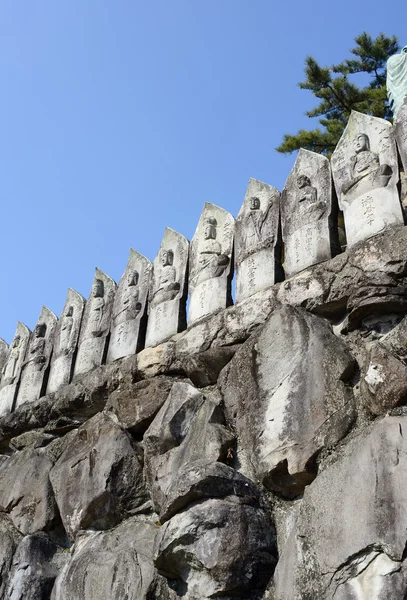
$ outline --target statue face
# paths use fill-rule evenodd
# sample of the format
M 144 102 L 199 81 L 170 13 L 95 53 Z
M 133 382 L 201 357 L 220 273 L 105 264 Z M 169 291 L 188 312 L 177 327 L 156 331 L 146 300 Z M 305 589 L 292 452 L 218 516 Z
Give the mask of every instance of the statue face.
M 356 138 L 354 142 L 354 146 L 356 153 L 358 153 L 364 151 L 369 150 L 369 139 L 367 135 L 365 134 L 359 134 Z
M 209 239 L 216 239 L 216 227 L 213 225 L 209 223 L 206 223 L 204 229 L 204 238 L 208 240 Z
M 34 333 L 35 337 L 45 337 L 46 327 L 45 323 L 40 323 L 38 324 L 37 324 L 34 330 Z
M 310 180 L 307 176 L 303 175 L 300 175 L 297 179 L 297 184 L 300 189 L 307 186 L 308 185 L 310 185 Z
M 92 287 L 92 294 L 94 298 L 101 297 L 103 297 L 104 291 L 104 285 L 102 281 L 100 280 L 95 280 Z
M 260 202 L 259 198 L 255 197 L 251 197 L 253 198 L 250 198 L 250 210 L 259 210 L 260 208 Z
M 67 317 L 72 317 L 73 315 L 73 307 L 71 306 L 67 308 L 65 315 Z
M 139 277 L 139 275 L 137 271 L 133 271 L 129 273 L 127 277 L 127 282 L 128 286 L 132 286 L 137 285 Z
M 13 348 L 17 348 L 20 344 L 20 337 L 16 337 L 13 342 L 12 346 Z

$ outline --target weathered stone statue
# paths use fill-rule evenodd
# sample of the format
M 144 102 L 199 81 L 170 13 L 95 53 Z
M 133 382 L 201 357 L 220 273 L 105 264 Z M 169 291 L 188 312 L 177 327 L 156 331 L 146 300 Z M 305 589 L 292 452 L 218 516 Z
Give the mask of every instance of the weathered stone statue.
M 393 128 L 388 121 L 352 111 L 348 124 L 332 156 L 331 160 L 333 176 L 341 210 L 343 210 L 348 244 L 349 247 L 360 241 L 373 236 L 396 224 L 402 224 L 403 220 L 397 185 L 399 177 L 397 153 Z
M 397 116 L 402 105 L 407 96 L 407 46 L 405 46 L 398 55 L 396 54 L 390 57 L 387 62 L 387 79 L 386 83 L 387 89 L 387 93 L 391 109 L 393 113 L 393 117 L 397 117 Z
M 296 162 L 286 182 L 281 199 L 281 208 L 282 230 L 284 245 L 284 264 L 285 274 L 289 277 L 310 266 L 331 258 L 338 252 L 339 246 L 337 228 L 337 207 L 336 200 L 332 193 L 332 187 L 330 167 L 328 159 L 323 156 L 300 148 Z
M 244 201 L 237 218 L 235 225 L 235 258 L 236 280 L 236 302 L 241 301 L 253 294 L 274 284 L 281 276 L 281 236 L 279 230 L 279 212 L 280 194 L 277 189 L 255 179 L 250 179 Z
M 8 344 L 1 338 L 0 339 L 0 383 L 1 381 L 3 369 L 7 360 L 9 348 Z
M 13 408 L 22 367 L 24 357 L 27 347 L 30 335 L 30 331 L 26 326 L 19 322 L 17 326 L 16 332 L 7 354 L 6 361 L 3 366 L 0 387 L 0 416 L 9 413 Z
M 30 337 L 29 343 L 25 354 L 22 369 L 20 385 L 17 396 L 16 406 L 37 400 L 40 396 L 44 395 L 47 382 L 49 364 L 53 347 L 54 335 L 57 322 L 57 318 L 55 314 L 46 307 L 43 307 L 38 321 Z
M 114 298 L 116 289 L 116 285 L 114 281 L 100 270 L 96 269 L 91 292 L 84 311 L 82 323 L 80 331 L 77 356 L 74 369 L 74 377 L 87 372 L 97 366 L 101 365 L 105 356 L 107 340 L 110 328 L 110 323 Z
M 188 325 L 199 319 L 231 304 L 231 291 L 230 287 L 232 274 L 231 256 L 232 256 L 234 228 L 234 219 L 230 213 L 210 203 L 206 203 L 191 243 L 190 252 L 190 261 L 189 280 L 190 298 L 188 318 Z
M 185 237 L 170 228 L 166 228 L 159 252 L 154 261 L 149 298 L 149 311 L 146 340 L 146 347 L 155 346 L 186 328 L 186 306 L 187 284 L 186 272 L 187 270 L 189 242 Z
M 111 333 L 107 358 L 108 363 L 122 357 L 131 355 L 143 348 L 146 326 L 146 320 L 147 300 L 152 264 L 146 257 L 131 249 L 125 272 L 120 280 L 115 297 L 112 314 Z
M 60 387 L 70 382 L 72 375 L 74 357 L 77 347 L 81 323 L 85 304 L 85 300 L 81 294 L 70 288 L 68 292 L 65 304 L 59 321 L 56 328 L 54 340 L 54 346 L 47 388 L 47 393 L 54 392 Z

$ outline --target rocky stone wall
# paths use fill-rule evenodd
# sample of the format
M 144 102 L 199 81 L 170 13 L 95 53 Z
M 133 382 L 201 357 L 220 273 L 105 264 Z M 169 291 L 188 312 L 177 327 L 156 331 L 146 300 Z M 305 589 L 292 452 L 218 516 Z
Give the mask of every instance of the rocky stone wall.
M 99 366 L 34 401 L 23 404 L 0 418 L 0 597 L 9 600 L 205 600 L 404 600 L 407 593 L 407 289 L 407 228 L 395 226 L 332 258 L 257 292 L 240 302 L 199 320 L 161 344 Z

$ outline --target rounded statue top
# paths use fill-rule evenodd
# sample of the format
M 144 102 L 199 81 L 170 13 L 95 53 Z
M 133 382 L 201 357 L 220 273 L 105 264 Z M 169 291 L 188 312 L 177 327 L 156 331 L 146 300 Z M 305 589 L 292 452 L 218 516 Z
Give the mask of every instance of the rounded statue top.
M 391 109 L 394 117 L 396 117 L 407 95 L 407 46 L 404 46 L 400 53 L 390 57 L 387 62 L 387 78 L 386 83 L 387 89 L 387 93 Z

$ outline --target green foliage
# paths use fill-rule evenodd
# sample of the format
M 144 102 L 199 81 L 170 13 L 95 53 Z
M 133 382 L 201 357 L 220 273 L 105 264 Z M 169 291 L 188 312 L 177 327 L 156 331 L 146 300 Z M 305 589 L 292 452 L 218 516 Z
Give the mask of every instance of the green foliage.
M 386 85 L 386 63 L 388 58 L 399 50 L 398 39 L 394 36 L 388 37 L 381 33 L 375 40 L 365 32 L 355 38 L 356 46 L 350 51 L 354 57 L 332 67 L 321 67 L 313 57 L 307 57 L 305 63 L 305 81 L 299 84 L 301 89 L 310 90 L 320 102 L 315 108 L 305 113 L 309 118 L 317 118 L 321 127 L 310 130 L 301 130 L 295 135 L 286 134 L 277 150 L 283 153 L 290 153 L 302 147 L 329 156 L 333 152 L 342 134 L 352 110 L 375 116 L 389 119 L 392 115 L 387 102 Z M 355 82 L 358 74 L 365 74 L 369 80 L 364 88 Z

